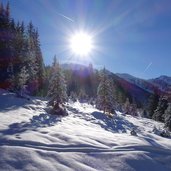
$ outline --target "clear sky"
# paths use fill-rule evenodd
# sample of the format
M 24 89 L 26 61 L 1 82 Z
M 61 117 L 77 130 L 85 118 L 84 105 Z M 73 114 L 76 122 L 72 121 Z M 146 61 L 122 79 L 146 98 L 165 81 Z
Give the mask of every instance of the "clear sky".
M 9 0 L 11 7 L 11 14 L 15 19 L 17 21 L 24 21 L 27 25 L 31 20 L 39 31 L 42 50 L 45 64 L 51 64 L 55 53 L 61 62 L 77 62 L 87 64 L 91 61 L 94 66 L 99 68 L 104 66 L 108 69 L 115 73 L 126 73 L 143 78 L 153 78 L 162 75 L 166 75 L 171 76 L 171 0 Z M 93 36 L 94 48 L 91 54 L 83 60 L 83 58 L 79 58 L 72 54 L 68 46 L 69 37 L 80 29 L 85 31 Z M 0 0 L 6 4 L 7 0 Z

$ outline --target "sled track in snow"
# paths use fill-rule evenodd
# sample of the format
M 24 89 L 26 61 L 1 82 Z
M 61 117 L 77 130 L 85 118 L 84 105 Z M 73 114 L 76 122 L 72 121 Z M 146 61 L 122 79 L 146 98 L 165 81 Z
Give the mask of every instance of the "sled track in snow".
M 28 141 L 8 140 L 5 139 L 0 141 L 0 148 L 2 147 L 6 147 L 11 148 L 9 147 L 24 148 L 30 148 L 36 150 L 50 151 L 57 152 L 79 153 L 103 153 L 110 152 L 108 153 L 115 152 L 141 152 L 158 153 L 167 155 L 171 155 L 171 150 L 169 149 L 162 148 L 150 146 L 119 146 L 108 148 L 104 148 L 96 146 L 86 145 L 66 145 L 50 144 L 46 144 L 32 141 Z

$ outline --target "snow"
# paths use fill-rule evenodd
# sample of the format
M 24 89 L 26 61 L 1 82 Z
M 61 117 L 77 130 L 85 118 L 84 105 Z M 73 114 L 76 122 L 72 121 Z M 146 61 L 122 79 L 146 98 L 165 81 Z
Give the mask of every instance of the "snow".
M 10 171 L 21 170 L 28 171 L 32 170 L 51 171 L 72 171 L 76 170 L 87 171 L 114 171 L 132 171 L 136 170 L 141 171 L 148 170 L 163 171 L 167 171 L 171 170 L 171 138 L 164 138 L 154 133 L 153 131 L 154 125 L 159 131 L 163 129 L 163 124 L 145 118 L 135 117 L 117 112 L 115 116 L 111 119 L 96 109 L 92 106 L 85 103 L 80 104 L 78 101 L 74 103 L 70 102 L 67 104 L 68 116 L 64 117 L 49 115 L 46 110 L 47 101 L 37 98 L 32 98 L 29 100 L 22 98 L 17 98 L 15 94 L 9 93 L 3 90 L 0 90 L 0 160 L 1 171 L 9 170 Z M 130 131 L 134 128 L 137 133 L 137 136 L 131 136 Z

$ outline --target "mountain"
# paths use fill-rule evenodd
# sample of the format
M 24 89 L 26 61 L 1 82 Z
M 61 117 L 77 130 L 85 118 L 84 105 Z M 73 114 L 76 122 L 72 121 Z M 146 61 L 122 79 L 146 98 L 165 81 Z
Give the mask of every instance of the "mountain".
M 162 137 L 159 135 L 163 129 L 164 124 L 146 118 L 136 117 L 129 115 L 124 115 L 116 110 L 116 114 L 110 119 L 104 114 L 99 111 L 92 106 L 85 103 L 74 102 L 69 102 L 66 107 L 69 115 L 65 117 L 51 115 L 46 112 L 47 106 L 47 101 L 44 99 L 30 97 L 30 100 L 17 97 L 13 94 L 3 90 L 0 90 L 0 116 L 1 120 L 0 125 L 0 166 L 2 171 L 28 171 L 32 170 L 53 171 L 72 171 L 76 170 L 87 171 L 103 171 L 112 170 L 123 171 L 144 170 L 167 171 L 171 170 L 171 139 Z M 130 132 L 133 128 L 136 132 L 138 136 L 131 136 Z
M 148 81 L 156 86 L 162 91 L 167 92 L 171 92 L 171 77 L 166 76 L 162 75 L 164 76 L 161 76 L 157 78 L 148 80 Z
M 138 78 L 128 74 L 123 73 L 125 74 L 123 74 L 117 73 L 118 76 L 126 80 L 131 83 L 132 83 L 145 90 L 146 91 L 150 92 L 151 93 L 156 92 L 161 95 L 170 95 L 171 89 L 171 77 L 165 76 L 161 76 L 157 78 L 147 80 Z
M 148 99 L 151 94 L 152 93 L 143 88 L 137 85 L 130 81 L 119 76 L 118 75 L 118 74 L 111 73 L 110 75 L 112 78 L 114 82 L 115 83 L 119 85 L 124 91 L 132 102 L 134 102 L 138 105 L 143 106 L 141 105 L 146 105 L 148 101 Z
M 133 76 L 125 73 L 122 74 L 120 73 L 115 74 L 122 78 L 133 84 L 134 84 L 148 92 L 152 93 L 156 90 L 159 88 L 152 83 L 147 80 L 146 80 L 139 78 Z

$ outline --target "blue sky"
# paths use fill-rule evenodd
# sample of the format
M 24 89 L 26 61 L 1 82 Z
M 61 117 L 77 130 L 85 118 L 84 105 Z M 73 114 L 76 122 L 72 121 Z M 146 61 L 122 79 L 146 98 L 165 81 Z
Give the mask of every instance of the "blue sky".
M 41 45 L 45 64 L 51 64 L 55 53 L 61 62 L 77 62 L 87 64 L 91 61 L 94 66 L 100 68 L 104 66 L 115 73 L 126 73 L 143 78 L 153 78 L 162 75 L 171 75 L 171 0 L 10 0 L 11 10 L 11 14 L 15 19 L 17 21 L 22 21 L 24 20 L 27 25 L 31 20 L 39 30 Z M 71 53 L 68 47 L 68 40 L 71 35 L 80 29 L 84 30 L 93 36 L 94 44 L 96 47 L 87 59 L 81 59 Z M 7 0 L 0 0 L 6 4 Z

